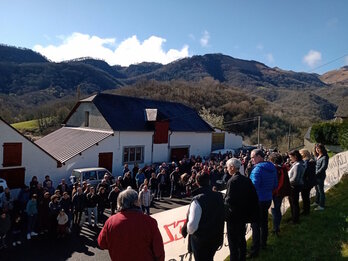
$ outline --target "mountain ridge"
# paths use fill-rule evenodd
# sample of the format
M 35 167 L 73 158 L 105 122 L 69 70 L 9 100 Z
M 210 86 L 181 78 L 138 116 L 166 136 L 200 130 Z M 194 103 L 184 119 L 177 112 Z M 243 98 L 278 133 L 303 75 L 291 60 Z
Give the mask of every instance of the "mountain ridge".
M 281 109 L 290 101 L 284 97 L 290 96 L 295 100 L 298 91 L 307 92 L 305 101 L 313 104 L 315 110 L 319 110 L 311 120 L 319 118 L 328 119 L 332 117 L 337 106 L 340 95 L 347 95 L 344 86 L 338 87 L 332 86 L 333 71 L 327 73 L 330 77 L 321 76 L 317 74 L 289 71 L 278 68 L 271 68 L 260 62 L 243 60 L 222 54 L 213 54 L 197 55 L 181 59 L 165 65 L 157 63 L 145 62 L 128 66 L 110 65 L 104 61 L 87 57 L 56 63 L 50 61 L 43 56 L 28 49 L 0 45 L 0 97 L 12 111 L 12 118 L 19 109 L 25 112 L 26 108 L 32 108 L 75 97 L 78 89 L 85 96 L 100 92 L 136 85 L 150 81 L 165 82 L 180 81 L 196 83 L 206 79 L 210 79 L 230 87 L 236 88 L 241 92 L 262 98 Z M 211 91 L 215 91 L 214 84 L 211 84 Z M 299 106 L 307 106 L 300 102 Z M 325 108 L 328 108 L 328 113 L 325 113 Z M 347 83 L 343 80 L 343 86 Z

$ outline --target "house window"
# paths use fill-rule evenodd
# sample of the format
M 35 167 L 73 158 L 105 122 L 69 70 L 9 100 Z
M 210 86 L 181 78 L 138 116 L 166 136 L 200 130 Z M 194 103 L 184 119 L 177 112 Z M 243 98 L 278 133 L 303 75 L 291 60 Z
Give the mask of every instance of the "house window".
M 21 166 L 22 164 L 22 143 L 4 143 L 3 146 L 3 167 Z
M 142 146 L 136 146 L 134 147 L 124 147 L 123 152 L 123 163 L 131 163 L 129 164 L 136 163 L 142 163 L 144 160 L 144 147 Z
M 89 112 L 87 111 L 85 111 L 85 127 L 89 127 Z
M 224 149 L 225 137 L 225 133 L 212 133 L 212 151 L 222 149 Z

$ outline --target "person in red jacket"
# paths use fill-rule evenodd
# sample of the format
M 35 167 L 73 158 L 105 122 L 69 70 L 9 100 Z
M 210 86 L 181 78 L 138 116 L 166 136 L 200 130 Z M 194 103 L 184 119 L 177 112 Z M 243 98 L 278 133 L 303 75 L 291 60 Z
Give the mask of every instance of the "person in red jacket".
M 274 190 L 273 191 L 272 196 L 273 194 L 273 206 L 271 209 L 272 213 L 273 225 L 273 233 L 275 233 L 278 237 L 280 230 L 279 228 L 282 216 L 281 209 L 281 205 L 284 197 L 289 196 L 290 194 L 290 182 L 289 180 L 287 167 L 284 165 L 282 165 L 283 161 L 282 156 L 278 153 L 272 153 L 269 157 L 269 159 L 275 166 L 277 170 L 278 183 L 278 187 Z
M 135 261 L 139 260 L 146 261 L 163 261 L 165 257 L 163 241 L 156 220 L 149 216 L 143 214 L 139 206 L 138 197 L 138 193 L 132 189 L 127 189 L 119 194 L 117 201 L 118 209 L 118 213 L 110 217 L 106 222 L 98 237 L 98 243 L 101 249 L 108 249 L 112 261 L 125 260 Z

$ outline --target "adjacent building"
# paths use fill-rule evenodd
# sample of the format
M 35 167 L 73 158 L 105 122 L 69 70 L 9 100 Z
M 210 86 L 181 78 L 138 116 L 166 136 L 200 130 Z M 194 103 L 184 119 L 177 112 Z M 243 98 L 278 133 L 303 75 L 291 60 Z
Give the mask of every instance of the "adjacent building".
M 4 177 L 8 180 L 20 180 L 19 184 L 24 182 L 28 185 L 32 176 L 36 175 L 41 181 L 45 175 L 50 175 L 55 185 L 63 178 L 67 179 L 73 169 L 89 167 L 104 167 L 116 175 L 122 175 L 123 165 L 127 163 L 131 169 L 134 164 L 141 166 L 148 164 L 174 161 L 194 155 L 208 156 L 213 149 L 237 148 L 242 146 L 242 138 L 233 134 L 214 129 L 202 119 L 194 109 L 180 103 L 160 101 L 108 94 L 101 93 L 79 101 L 74 107 L 64 122 L 61 128 L 38 140 L 34 143 L 27 139 L 5 122 L 1 121 L 0 129 L 1 133 L 0 142 L 3 146 L 0 150 L 0 155 L 3 155 L 3 162 L 0 171 L 0 177 Z

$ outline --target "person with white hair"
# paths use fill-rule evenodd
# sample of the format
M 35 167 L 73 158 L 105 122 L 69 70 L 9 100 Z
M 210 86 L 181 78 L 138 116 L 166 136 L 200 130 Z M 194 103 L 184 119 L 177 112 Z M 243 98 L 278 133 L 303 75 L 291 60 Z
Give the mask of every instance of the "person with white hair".
M 115 261 L 120 260 L 141 260 L 148 261 L 157 260 L 161 261 L 165 259 L 163 240 L 158 227 L 156 220 L 149 216 L 143 214 L 139 206 L 138 193 L 132 189 L 126 189 L 119 194 L 117 201 L 118 212 L 107 220 L 98 237 L 98 243 L 101 249 L 108 249 L 111 260 Z
M 240 173 L 241 161 L 236 158 L 231 158 L 226 163 L 228 172 L 231 177 L 227 183 L 227 189 L 224 200 L 225 204 L 225 217 L 227 224 L 227 234 L 230 253 L 230 260 L 245 260 L 246 256 L 246 242 L 245 238 L 246 228 L 246 223 L 256 222 L 258 215 L 258 197 L 255 188 L 250 179 Z

